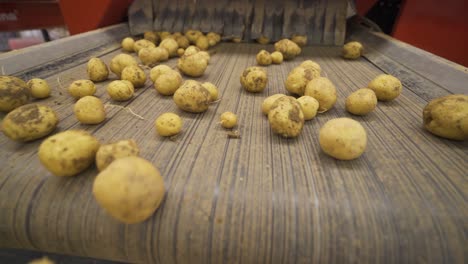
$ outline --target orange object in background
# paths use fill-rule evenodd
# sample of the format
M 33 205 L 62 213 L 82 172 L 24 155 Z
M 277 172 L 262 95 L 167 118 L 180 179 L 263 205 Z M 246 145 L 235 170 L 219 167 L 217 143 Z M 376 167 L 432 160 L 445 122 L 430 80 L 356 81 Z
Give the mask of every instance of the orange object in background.
M 0 8 L 0 31 L 14 31 L 45 28 L 65 25 L 65 23 L 61 13 L 59 5 L 57 0 L 43 0 L 39 1 L 27 0 L 9 0 L 5 1 L 1 1 Z

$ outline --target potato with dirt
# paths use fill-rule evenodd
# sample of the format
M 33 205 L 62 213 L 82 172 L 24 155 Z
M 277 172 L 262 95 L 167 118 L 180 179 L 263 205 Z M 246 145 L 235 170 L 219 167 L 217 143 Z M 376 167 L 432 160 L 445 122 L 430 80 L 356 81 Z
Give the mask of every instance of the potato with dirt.
M 363 88 L 354 92 L 347 97 L 345 102 L 345 106 L 346 110 L 352 114 L 357 115 L 365 115 L 373 111 L 377 105 L 377 98 L 373 90 L 367 88 Z
M 112 99 L 116 101 L 126 101 L 132 98 L 134 94 L 134 87 L 132 83 L 128 81 L 124 80 L 117 80 L 110 82 L 106 89 L 108 94 L 111 98 Z
M 203 33 L 197 30 L 189 30 L 185 33 L 185 37 L 189 40 L 190 43 L 195 44 L 196 40 L 202 35 L 203 35 Z
M 275 50 L 280 52 L 282 53 L 285 60 L 291 60 L 301 53 L 301 49 L 297 44 L 292 41 L 288 39 L 282 39 L 274 44 Z
M 270 126 L 273 131 L 283 137 L 287 138 L 291 138 L 296 137 L 301 133 L 304 123 L 304 115 L 301 106 L 294 97 L 289 96 L 285 96 L 277 99 L 273 104 L 270 109 L 268 113 L 268 119 Z
M 72 82 L 68 88 L 68 91 L 70 95 L 76 99 L 83 98 L 81 97 L 87 96 L 91 96 L 95 94 L 96 90 L 95 84 L 92 81 L 88 80 L 77 80 L 73 82 Z
M 8 113 L 3 119 L 1 128 L 4 135 L 15 141 L 24 142 L 32 141 L 48 135 L 55 130 L 59 120 L 54 110 L 48 106 L 35 104 L 27 104 L 17 108 Z
M 50 96 L 51 90 L 49 85 L 46 80 L 37 78 L 33 78 L 27 82 L 30 94 L 33 98 L 40 99 L 46 98 Z
M 104 106 L 102 102 L 99 98 L 92 96 L 86 96 L 79 99 L 75 104 L 73 109 L 75 116 L 80 123 L 85 124 L 98 124 L 104 121 L 106 117 L 106 114 Z
M 160 136 L 167 137 L 174 136 L 180 133 L 182 129 L 182 120 L 179 115 L 178 115 L 174 113 L 164 113 L 157 118 L 155 122 L 155 127 L 157 132 Z
M 343 58 L 348 59 L 357 59 L 361 56 L 363 52 L 363 48 L 362 44 L 356 41 L 352 41 L 347 43 L 343 46 L 342 53 Z
M 39 148 L 38 154 L 41 164 L 54 175 L 66 177 L 76 175 L 89 167 L 94 161 L 96 153 L 100 145 L 98 140 L 94 136 L 83 130 L 68 130 L 49 137 L 42 142 Z
M 175 39 L 177 43 L 179 48 L 186 49 L 190 44 L 189 40 L 184 36 L 178 36 L 176 37 L 175 38 Z
M 468 96 L 461 94 L 454 94 L 431 100 L 424 108 L 423 113 L 423 123 L 425 128 L 434 135 L 445 138 L 455 140 L 468 140 Z
M 266 50 L 262 50 L 256 54 L 256 60 L 258 65 L 267 66 L 272 64 L 272 58 L 271 54 L 267 51 Z
M 336 89 L 334 85 L 328 78 L 322 77 L 318 77 L 310 81 L 306 86 L 304 94 L 310 96 L 314 98 L 319 102 L 319 106 L 318 113 L 323 113 L 327 111 L 332 108 L 335 104 L 337 100 L 337 94 Z
M 141 49 L 146 48 L 156 47 L 154 43 L 148 40 L 144 39 L 140 39 L 140 40 L 135 41 L 133 48 L 134 48 L 134 52 L 137 54 Z
M 365 151 L 367 144 L 367 134 L 363 126 L 358 122 L 349 118 L 335 118 L 327 122 L 320 128 L 319 135 L 319 141 L 321 149 L 328 155 L 339 160 L 351 160 L 360 157 Z
M 368 84 L 368 88 L 374 91 L 379 101 L 390 101 L 395 99 L 401 94 L 402 88 L 402 84 L 399 79 L 391 75 L 385 74 L 380 74 L 375 78 Z
M 315 98 L 305 95 L 297 99 L 298 102 L 301 106 L 301 108 L 304 114 L 304 118 L 306 121 L 309 120 L 313 119 L 316 115 L 319 107 L 319 103 Z
M 240 77 L 240 81 L 242 86 L 246 91 L 254 93 L 262 92 L 266 87 L 268 80 L 267 73 L 265 69 L 261 67 L 252 66 L 245 69 Z
M 286 90 L 292 93 L 300 96 L 304 95 L 305 89 L 307 85 L 312 79 L 320 77 L 320 72 L 319 72 L 314 69 L 307 68 L 299 66 L 295 68 L 289 73 L 285 82 L 285 86 Z
M 196 54 L 188 55 L 184 55 L 180 58 L 179 58 L 177 66 L 180 71 L 184 74 L 188 76 L 194 77 L 198 77 L 202 76 L 206 69 L 208 65 L 208 61 L 206 60 L 204 56 L 199 53 L 194 53 Z
M 135 65 L 137 67 L 138 63 L 131 55 L 125 54 L 119 54 L 112 58 L 112 59 L 109 66 L 110 70 L 120 78 L 121 77 L 121 73 L 122 71 L 125 67 Z
M 87 73 L 90 80 L 94 82 L 101 82 L 107 80 L 109 73 L 107 66 L 101 59 L 97 58 L 92 58 L 88 61 L 87 68 Z
M 147 78 L 146 74 L 139 66 L 135 65 L 125 67 L 122 72 L 121 77 L 122 80 L 126 80 L 132 83 L 134 87 L 135 88 L 139 88 L 144 87 Z
M 269 110 L 270 112 L 271 107 L 277 99 L 282 98 L 280 97 L 287 96 L 284 94 L 275 94 L 268 97 L 263 101 L 262 106 L 262 113 L 266 115 L 268 115 Z
M 160 62 L 167 61 L 169 58 L 169 54 L 167 50 L 163 48 L 159 47 L 156 47 L 152 48 L 144 48 L 139 51 L 138 56 L 142 64 L 146 65 L 153 66 Z
M 208 90 L 210 94 L 210 101 L 212 102 L 217 100 L 218 98 L 218 89 L 213 83 L 209 82 L 206 82 L 202 83 L 202 86 Z
M 97 151 L 95 160 L 98 171 L 102 171 L 110 165 L 114 161 L 120 158 L 131 156 L 138 156 L 140 151 L 138 146 L 134 140 L 129 139 L 127 140 L 120 140 L 116 142 L 107 144 L 101 145 Z
M 310 70 L 314 72 L 314 75 L 320 76 L 320 75 L 322 71 L 321 67 L 317 62 L 310 60 L 304 60 L 299 66 Z
M 8 112 L 18 107 L 26 104 L 29 100 L 30 94 L 27 83 L 20 79 L 16 77 L 12 76 L 0 76 L 0 112 Z
M 173 95 L 178 88 L 180 87 L 183 81 L 182 76 L 176 71 L 172 70 L 170 71 L 165 73 L 160 76 L 155 80 L 154 85 L 155 88 L 158 93 L 168 96 L 169 95 Z
M 203 112 L 207 110 L 211 101 L 211 95 L 209 91 L 205 88 L 198 82 L 193 80 L 189 80 L 184 82 L 180 88 L 175 92 L 173 98 L 176 105 L 181 109 L 185 111 L 195 113 L 199 113 Z
M 152 31 L 146 31 L 148 32 L 144 32 L 144 39 L 145 39 L 155 44 L 156 46 L 159 42 L 159 35 Z

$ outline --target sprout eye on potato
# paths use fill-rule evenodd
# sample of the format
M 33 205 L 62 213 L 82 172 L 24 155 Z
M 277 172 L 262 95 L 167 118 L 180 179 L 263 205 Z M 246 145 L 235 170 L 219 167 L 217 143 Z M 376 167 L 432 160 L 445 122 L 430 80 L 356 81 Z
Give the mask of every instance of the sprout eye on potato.
M 265 69 L 261 67 L 260 67 L 252 66 L 254 67 L 249 67 L 243 71 L 243 72 L 240 78 L 241 85 L 243 86 L 246 91 L 255 93 L 258 92 L 262 92 L 265 88 L 267 84 L 268 80 L 267 73 Z
M 220 122 L 221 126 L 225 128 L 230 129 L 236 126 L 237 124 L 237 115 L 231 112 L 225 112 L 221 114 L 220 118 Z
M 361 43 L 354 41 L 350 42 L 349 42 L 344 45 L 342 51 L 342 56 L 346 59 L 357 59 L 361 56 L 363 51 L 363 47 Z
M 271 54 L 272 63 L 274 64 L 281 64 L 283 61 L 283 56 L 281 52 L 276 51 L 272 53 Z
M 2 122 L 2 133 L 9 138 L 16 141 L 23 142 L 31 141 L 45 136 L 54 131 L 58 123 L 58 119 L 54 110 L 48 106 L 33 104 L 27 104 L 29 105 L 24 105 L 17 108 L 8 113 L 4 118 Z
M 92 96 L 85 96 L 80 99 L 75 103 L 74 108 L 74 113 L 79 122 L 83 124 L 98 124 L 105 120 L 106 114 L 103 103 L 99 98 Z
M 88 61 L 87 68 L 87 72 L 90 80 L 94 82 L 99 82 L 107 80 L 109 73 L 107 66 L 101 59 L 97 58 L 92 58 Z
M 154 88 L 155 86 L 156 91 L 163 95 L 173 95 L 177 89 L 181 86 L 183 80 L 182 79 L 181 75 L 177 72 L 173 70 L 170 71 L 165 73 L 158 77 L 154 83 Z
M 282 39 L 274 44 L 275 50 L 280 52 L 282 53 L 285 60 L 289 60 L 293 59 L 298 55 L 301 53 L 301 49 L 297 44 L 292 41 L 288 39 Z
M 157 133 L 161 136 L 167 137 L 172 136 L 179 134 L 182 128 L 182 120 L 177 114 L 173 113 L 164 113 L 157 118 L 155 122 L 155 126 Z
M 374 110 L 377 104 L 377 98 L 373 90 L 367 88 L 363 88 L 358 90 L 354 92 L 346 98 L 345 105 L 346 110 L 352 114 L 357 115 L 364 115 L 369 113 Z
M 206 60 L 204 56 L 199 53 L 194 53 L 196 54 L 189 55 L 185 55 L 180 58 L 179 57 L 178 63 L 177 65 L 179 70 L 184 74 L 193 77 L 198 77 L 202 76 L 206 69 L 208 65 L 208 61 Z
M 319 135 L 319 142 L 322 150 L 330 156 L 340 160 L 350 160 L 355 159 L 362 155 L 366 148 L 367 142 L 367 134 L 361 123 L 349 118 L 337 118 L 329 121 L 320 128 Z
M 266 115 L 268 115 L 269 109 L 270 111 L 271 107 L 276 100 L 287 95 L 281 94 L 275 94 L 268 97 L 263 101 L 262 106 L 262 113 Z
M 268 117 L 269 123 L 273 131 L 283 137 L 287 138 L 291 138 L 296 137 L 301 133 L 304 123 L 304 115 L 301 106 L 294 97 L 288 96 L 284 96 L 277 99 L 273 104 L 270 109 L 268 113 Z
M 50 88 L 46 80 L 35 78 L 28 81 L 27 84 L 29 88 L 30 93 L 33 98 L 40 99 L 46 98 L 50 96 Z
M 128 81 L 124 80 L 115 80 L 117 81 L 112 81 L 106 88 L 107 92 L 112 99 L 116 101 L 126 101 L 132 98 L 134 94 L 134 87 L 132 83 Z
M 207 110 L 211 101 L 211 95 L 209 91 L 205 88 L 198 82 L 191 80 L 189 80 L 184 82 L 180 88 L 175 92 L 173 98 L 176 105 L 181 109 L 188 112 L 197 113 L 203 112 Z
M 399 79 L 391 75 L 385 74 L 381 74 L 375 78 L 368 84 L 368 88 L 374 91 L 379 101 L 388 101 L 393 100 L 399 96 L 402 90 L 402 85 Z
M 135 41 L 134 46 L 133 44 L 134 52 L 138 54 L 138 53 L 142 48 L 146 48 L 155 47 L 155 44 L 152 42 L 148 40 L 144 39 L 140 39 L 140 40 Z
M 256 56 L 257 65 L 258 64 L 264 66 L 266 66 L 272 64 L 272 59 L 271 55 L 268 51 L 264 50 L 261 50 Z
M 29 99 L 30 94 L 27 83 L 20 79 L 16 77 L 12 76 L 0 76 L 0 112 L 8 112 L 18 107 L 27 103 Z
M 146 74 L 139 66 L 135 65 L 131 65 L 124 68 L 122 72 L 121 77 L 122 80 L 126 80 L 132 83 L 135 88 L 139 88 L 144 86 L 146 82 Z
M 319 103 L 319 107 L 318 112 L 323 113 L 327 111 L 333 107 L 337 100 L 337 96 L 336 89 L 334 85 L 328 78 L 323 77 L 319 77 L 311 80 L 307 85 L 305 89 L 305 95 L 310 96 L 316 99 Z
M 131 156 L 138 156 L 140 151 L 138 146 L 135 141 L 130 139 L 131 140 L 121 140 L 113 143 L 101 145 L 98 150 L 96 154 L 96 164 L 98 171 L 102 171 L 106 168 L 115 160 L 126 157 Z
M 77 80 L 73 82 L 69 86 L 68 90 L 71 96 L 77 99 L 81 98 L 85 96 L 91 96 L 95 94 L 96 90 L 96 88 L 93 82 L 89 80 Z
M 121 77 L 121 73 L 124 68 L 128 66 L 134 65 L 138 65 L 138 63 L 131 55 L 125 54 L 119 54 L 114 57 L 111 61 L 109 66 L 110 70 L 120 78 Z
M 124 38 L 121 43 L 122 49 L 127 52 L 134 52 L 134 44 L 135 42 L 133 38 L 127 37 L 128 38 Z
M 315 98 L 308 96 L 305 95 L 297 99 L 297 100 L 301 106 L 301 108 L 304 114 L 304 118 L 305 120 L 309 120 L 313 119 L 316 115 L 319 107 L 319 103 Z
M 285 83 L 285 86 L 286 90 L 294 94 L 300 95 L 300 96 L 304 95 L 305 89 L 307 85 L 312 79 L 320 77 L 320 72 L 315 69 L 307 68 L 299 66 L 295 68 L 289 73 Z

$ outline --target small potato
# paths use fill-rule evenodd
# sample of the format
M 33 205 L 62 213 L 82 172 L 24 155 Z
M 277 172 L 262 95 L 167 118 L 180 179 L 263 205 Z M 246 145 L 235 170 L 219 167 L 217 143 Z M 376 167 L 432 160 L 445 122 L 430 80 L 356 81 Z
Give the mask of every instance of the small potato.
M 305 89 L 305 95 L 310 96 L 316 99 L 319 103 L 319 107 L 318 112 L 323 113 L 327 111 L 333 107 L 336 102 L 337 98 L 336 88 L 333 84 L 328 78 L 323 77 L 319 77 L 310 81 L 307 85 Z
M 319 107 L 319 103 L 315 98 L 308 96 L 305 95 L 297 99 L 297 100 L 301 106 L 301 108 L 304 114 L 304 118 L 305 120 L 309 120 L 313 119 L 316 115 Z
M 207 82 L 205 82 L 201 85 L 209 91 L 210 95 L 210 101 L 212 102 L 217 100 L 218 98 L 218 89 L 213 83 Z
M 198 77 L 202 76 L 206 69 L 208 65 L 208 62 L 203 55 L 198 54 L 200 53 L 196 53 L 192 55 L 185 55 L 181 57 L 178 61 L 178 65 L 177 65 L 179 70 L 186 75 L 193 77 Z
M 179 48 L 186 49 L 190 44 L 189 40 L 184 36 L 178 36 L 180 37 L 176 37 L 175 39 L 177 43 Z
M 368 84 L 368 88 L 372 89 L 376 95 L 378 100 L 383 101 L 389 101 L 394 99 L 398 97 L 402 90 L 402 85 L 399 79 L 391 75 L 381 74 L 375 78 Z
M 144 48 L 139 51 L 138 56 L 141 61 L 144 65 L 147 65 L 152 66 L 158 63 L 158 62 L 167 61 L 169 57 L 169 54 L 166 49 L 159 47 L 155 47 L 153 48 Z
M 181 48 L 180 47 L 177 51 L 177 55 L 180 57 L 184 55 L 185 51 L 185 49 Z
M 126 80 L 131 82 L 135 88 L 139 88 L 144 86 L 146 82 L 146 74 L 139 66 L 135 65 L 131 65 L 123 69 L 121 77 L 122 80 Z
M 95 94 L 96 90 L 96 88 L 93 82 L 89 80 L 77 80 L 73 82 L 69 86 L 68 90 L 71 96 L 77 99 L 81 98 L 85 96 L 91 96 Z
M 116 101 L 126 101 L 132 98 L 134 94 L 134 87 L 132 83 L 128 81 L 124 80 L 115 80 L 117 81 L 112 81 L 106 88 L 107 92 L 111 98 L 112 99 Z
M 242 42 L 242 38 L 238 37 L 234 37 L 236 38 L 232 38 L 232 42 L 234 43 L 238 43 Z
M 220 122 L 221 126 L 225 128 L 230 129 L 236 126 L 237 124 L 237 115 L 231 112 L 224 112 L 220 117 Z
M 140 40 L 135 41 L 134 46 L 134 52 L 138 54 L 139 51 L 143 48 L 148 48 L 155 47 L 155 44 L 152 42 L 148 40 L 144 39 L 140 39 Z
M 48 106 L 33 104 L 27 104 L 29 105 L 24 105 L 17 108 L 8 113 L 3 119 L 2 126 L 2 133 L 9 138 L 15 141 L 24 142 L 31 141 L 45 136 L 54 131 L 58 123 L 58 119 L 54 110 Z
M 215 46 L 217 43 L 215 39 L 214 38 L 206 37 L 208 38 L 208 42 L 210 47 Z
M 120 78 L 121 77 L 121 73 L 124 68 L 128 66 L 134 65 L 138 65 L 138 63 L 131 55 L 125 54 L 119 54 L 112 59 L 109 66 L 110 70 Z
M 177 114 L 173 113 L 164 113 L 157 118 L 155 122 L 155 126 L 157 133 L 161 136 L 168 137 L 173 136 L 180 133 L 182 128 L 182 120 Z
M 127 37 L 123 39 L 121 43 L 122 49 L 127 52 L 134 52 L 134 44 L 135 42 L 133 38 Z
M 122 222 L 128 224 L 132 224 L 142 222 L 149 218 L 157 209 L 160 205 L 164 197 L 165 193 L 164 181 L 159 171 L 149 162 L 140 157 L 132 156 L 117 159 L 113 162 L 105 169 L 98 174 L 94 181 L 93 188 L 93 194 L 98 204 L 108 213 L 113 217 Z
M 131 140 L 122 140 L 109 144 L 101 145 L 98 150 L 96 154 L 96 164 L 98 171 L 102 171 L 110 165 L 114 161 L 121 158 L 132 156 L 138 156 L 140 151 L 138 146 L 134 140 L 130 139 Z
M 161 42 L 159 47 L 161 47 L 167 50 L 169 54 L 169 57 L 172 57 L 177 56 L 177 50 L 179 47 L 176 40 L 175 40 L 171 38 L 167 38 L 162 41 Z
M 263 101 L 262 106 L 262 113 L 266 115 L 268 115 L 269 110 L 270 112 L 271 107 L 276 100 L 287 95 L 281 94 L 275 94 L 268 97 Z
M 177 89 L 181 86 L 182 82 L 183 81 L 181 75 L 176 71 L 172 70 L 158 77 L 154 83 L 154 88 L 155 86 L 156 91 L 163 95 L 173 95 Z
M 50 92 L 51 92 L 50 88 L 48 84 L 45 80 L 37 78 L 35 78 L 28 81 L 27 84 L 29 88 L 30 93 L 33 98 L 40 99 L 46 98 L 50 96 Z
M 349 118 L 335 118 L 325 123 L 319 131 L 319 142 L 322 150 L 327 154 L 334 158 L 341 160 L 350 160 L 355 159 L 362 155 L 366 148 L 367 142 L 367 135 L 365 130 L 359 122 Z
M 83 124 L 98 124 L 105 120 L 106 114 L 103 103 L 99 98 L 92 96 L 85 96 L 80 99 L 75 103 L 74 108 L 74 113 L 79 122 Z
M 268 51 L 264 50 L 261 50 L 256 56 L 257 65 L 258 64 L 264 66 L 270 65 L 272 63 L 272 59 L 271 55 Z
M 196 46 L 201 50 L 206 50 L 210 47 L 208 39 L 206 36 L 201 35 L 201 36 L 198 37 L 195 43 Z
M 47 256 L 43 257 L 39 259 L 35 259 L 27 263 L 30 264 L 55 264 L 55 262 L 51 260 L 47 257 L 45 257 Z
M 281 64 L 283 61 L 283 56 L 281 52 L 276 51 L 272 53 L 271 52 L 272 63 L 275 64 Z
M 423 111 L 423 124 L 426 129 L 433 134 L 445 138 L 455 140 L 468 140 L 468 96 L 461 94 L 455 94 L 434 99 L 426 105 Z
M 173 71 L 173 69 L 166 65 L 159 65 L 157 66 L 156 66 L 150 70 L 150 78 L 153 82 L 153 83 L 162 75 L 168 72 Z
M 145 39 L 155 44 L 158 44 L 159 40 L 159 35 L 152 31 L 148 31 L 144 33 L 144 39 Z
M 206 51 L 202 51 L 198 52 L 198 54 L 199 55 L 207 60 L 208 64 L 209 64 L 211 58 L 209 53 Z
M 28 89 L 28 85 L 22 80 L 16 77 L 12 76 L 0 76 L 0 112 L 8 112 L 18 107 L 27 103 L 29 99 L 30 93 Z
M 176 105 L 181 109 L 188 112 L 197 113 L 203 112 L 207 110 L 211 101 L 211 95 L 209 91 L 205 88 L 198 82 L 191 80 L 189 80 L 184 82 L 180 88 L 175 92 L 173 98 Z
M 189 56 L 199 52 L 201 51 L 198 47 L 194 46 L 190 46 L 186 48 L 184 54 L 185 55 Z
M 377 98 L 373 90 L 367 88 L 363 88 L 354 92 L 347 97 L 345 102 L 345 106 L 346 110 L 352 114 L 357 115 L 364 115 L 369 113 L 373 111 L 377 104 Z
M 88 61 L 87 68 L 87 73 L 89 77 L 90 80 L 94 82 L 99 82 L 107 80 L 109 73 L 107 66 L 101 59 L 97 58 L 92 58 Z
M 320 77 L 320 73 L 315 70 L 310 69 L 299 66 L 295 68 L 289 73 L 285 83 L 285 86 L 286 90 L 294 94 L 300 95 L 300 96 L 304 95 L 304 92 L 307 85 L 312 79 Z
M 298 55 L 301 53 L 301 49 L 297 44 L 292 41 L 288 39 L 282 39 L 274 44 L 275 50 L 280 52 L 282 53 L 285 60 L 289 60 L 293 59 Z
M 95 156 L 100 144 L 98 140 L 86 131 L 82 130 L 68 130 L 49 137 L 43 141 L 39 148 L 38 155 L 41 163 L 53 174 L 57 176 L 73 176 L 83 171 L 93 163 Z
M 290 39 L 295 43 L 300 47 L 303 47 L 307 45 L 307 36 L 305 35 L 295 35 Z
M 315 76 L 319 77 L 321 73 L 321 66 L 317 63 L 311 60 L 304 60 L 299 66 L 310 70 L 313 71 Z
M 190 41 L 190 43 L 194 44 L 198 38 L 199 37 L 202 35 L 203 35 L 203 33 L 197 30 L 189 30 L 185 33 L 185 37 Z
M 294 97 L 288 96 L 284 96 L 277 99 L 273 104 L 268 114 L 269 123 L 273 131 L 283 137 L 288 138 L 297 137 L 302 130 L 304 123 L 304 115 L 302 111 L 301 106 Z
M 265 88 L 267 84 L 268 81 L 267 74 L 266 70 L 264 68 L 260 67 L 252 66 L 254 67 L 249 67 L 243 71 L 243 73 L 240 78 L 241 85 L 243 86 L 246 91 L 255 93 L 258 92 L 262 92 Z
M 349 42 L 344 45 L 342 51 L 342 56 L 346 59 L 357 59 L 361 56 L 363 51 L 363 47 L 361 43 L 354 41 L 353 42 Z
M 256 39 L 256 41 L 260 44 L 265 45 L 269 43 L 270 43 L 270 39 L 264 36 L 262 36 Z

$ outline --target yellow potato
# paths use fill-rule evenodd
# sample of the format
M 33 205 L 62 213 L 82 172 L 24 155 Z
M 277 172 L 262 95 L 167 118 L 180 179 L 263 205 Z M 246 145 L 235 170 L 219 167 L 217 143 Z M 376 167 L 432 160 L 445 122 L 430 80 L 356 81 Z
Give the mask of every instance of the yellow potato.
M 468 140 L 468 96 L 461 94 L 455 94 L 434 99 L 429 102 L 425 107 L 423 111 L 423 119 L 424 127 L 430 132 L 438 136 L 454 140 Z
M 139 88 L 144 86 L 146 82 L 146 74 L 139 66 L 135 65 L 131 65 L 123 69 L 121 76 L 121 80 L 126 80 L 132 83 L 134 87 L 135 88 Z
M 190 44 L 189 40 L 184 36 L 179 36 L 175 38 L 175 39 L 177 43 L 179 48 L 186 49 Z
M 252 66 L 254 67 L 249 67 L 243 71 L 243 73 L 240 78 L 241 85 L 243 86 L 246 91 L 255 93 L 258 92 L 262 92 L 265 88 L 268 82 L 267 73 L 265 69 L 261 67 Z
M 313 71 L 315 76 L 319 77 L 321 73 L 321 66 L 317 63 L 311 60 L 304 60 L 299 66 L 310 70 Z
M 257 65 L 258 64 L 264 66 L 270 65 L 272 63 L 272 59 L 271 55 L 268 51 L 264 50 L 261 50 L 256 56 Z
M 154 88 L 155 86 L 156 91 L 163 95 L 173 95 L 177 89 L 181 86 L 183 80 L 182 79 L 181 75 L 177 72 L 173 70 L 170 71 L 158 77 L 154 83 Z
M 117 81 L 112 81 L 106 88 L 107 92 L 112 99 L 116 101 L 126 101 L 132 98 L 134 94 L 134 87 L 132 83 L 128 81 L 124 80 L 115 80 Z
M 322 150 L 330 156 L 340 160 L 350 160 L 355 159 L 362 155 L 366 148 L 367 142 L 367 134 L 361 123 L 349 118 L 335 118 L 325 123 L 319 131 L 319 142 Z
M 161 40 L 163 40 L 172 36 L 170 32 L 166 31 L 161 31 L 163 32 L 159 32 L 159 37 L 160 35 Z
M 93 82 L 89 80 L 77 80 L 73 82 L 69 86 L 68 90 L 71 96 L 77 99 L 81 98 L 85 96 L 91 96 L 95 94 L 96 90 L 96 88 Z
M 195 43 L 196 46 L 201 50 L 206 50 L 210 47 L 208 39 L 206 36 L 201 35 L 201 36 L 198 37 Z
M 133 38 L 127 37 L 123 39 L 121 43 L 122 49 L 127 52 L 134 52 L 134 44 L 135 42 Z
M 8 113 L 3 119 L 2 124 L 2 133 L 9 138 L 16 141 L 23 142 L 31 141 L 45 136 L 54 131 L 58 123 L 58 118 L 54 110 L 48 106 L 33 104 L 27 104 L 29 105 L 24 105 L 17 108 Z
M 98 203 L 105 211 L 118 220 L 124 223 L 131 224 L 142 222 L 149 218 L 156 210 L 160 205 L 164 197 L 165 193 L 164 181 L 159 172 L 151 163 L 139 157 L 133 156 L 118 159 L 111 163 L 108 167 L 98 174 L 94 181 L 93 188 L 93 195 Z
M 185 33 L 185 37 L 189 40 L 190 43 L 194 44 L 198 38 L 199 37 L 202 35 L 203 35 L 203 33 L 197 30 L 189 30 Z
M 230 129 L 236 126 L 237 124 L 237 115 L 231 112 L 223 112 L 225 113 L 221 114 L 220 119 L 221 126 L 222 126 L 225 128 Z
M 184 82 L 180 88 L 175 92 L 173 98 L 176 105 L 181 109 L 188 112 L 197 113 L 203 112 L 207 110 L 211 101 L 211 96 L 210 92 L 199 83 L 195 81 L 190 80 Z
M 281 52 L 276 51 L 272 53 L 271 52 L 272 63 L 275 64 L 281 64 L 283 61 L 283 56 Z
M 37 78 L 33 78 L 27 82 L 27 84 L 29 88 L 30 93 L 33 98 L 40 99 L 46 98 L 50 96 L 50 91 L 51 93 L 50 87 L 46 81 L 42 79 Z
M 372 89 L 376 95 L 378 100 L 383 101 L 389 101 L 394 99 L 398 97 L 402 90 L 402 85 L 399 79 L 391 75 L 381 74 L 375 78 L 368 84 L 368 88 Z
M 55 264 L 55 262 L 51 260 L 47 257 L 43 257 L 39 259 L 35 259 L 27 263 L 30 264 Z
M 38 155 L 41 162 L 51 173 L 57 176 L 73 176 L 83 171 L 93 163 L 95 156 L 100 144 L 98 140 L 87 132 L 82 130 L 68 130 L 49 137 L 43 141 L 39 148 Z
M 206 36 L 209 38 L 213 39 L 216 43 L 219 43 L 221 41 L 221 37 L 218 33 L 212 32 L 208 32 Z
M 363 47 L 361 43 L 354 41 L 350 42 L 349 42 L 344 45 L 342 51 L 342 56 L 346 59 L 357 59 L 361 56 L 363 51 Z
M 102 145 L 99 148 L 96 154 L 96 164 L 98 171 L 102 171 L 110 165 L 114 161 L 118 159 L 130 156 L 138 156 L 140 151 L 138 146 L 134 140 L 130 139 L 131 140 L 121 140 L 113 143 Z
M 301 49 L 297 44 L 292 41 L 288 39 L 282 39 L 274 44 L 275 50 L 280 52 L 282 53 L 285 60 L 289 60 L 293 59 L 298 55 L 301 53 Z
M 263 101 L 262 106 L 262 113 L 266 115 L 268 115 L 269 110 L 270 112 L 271 107 L 276 100 L 287 95 L 281 94 L 275 94 L 268 97 Z
M 158 65 L 156 66 L 150 70 L 150 79 L 154 82 L 163 74 L 173 71 L 173 69 L 166 65 Z
M 270 41 L 270 39 L 264 36 L 260 36 L 262 37 L 257 38 L 257 42 L 260 44 L 265 45 L 269 43 Z
M 121 73 L 124 68 L 128 66 L 134 65 L 138 65 L 138 63 L 131 55 L 125 54 L 119 54 L 114 57 L 111 61 L 109 66 L 110 70 L 120 78 L 121 77 Z
M 200 53 L 196 53 L 192 55 L 185 55 L 180 58 L 179 57 L 178 63 L 177 65 L 179 70 L 186 75 L 193 77 L 198 77 L 202 76 L 206 69 L 208 65 L 208 62 L 203 55 L 200 55 Z
M 135 41 L 134 46 L 134 52 L 138 54 L 138 53 L 142 48 L 146 48 L 155 47 L 155 44 L 152 42 L 148 40 L 144 39 L 140 39 L 140 40 Z
M 177 55 L 180 57 L 184 55 L 185 51 L 185 49 L 181 48 L 180 47 L 177 51 Z
M 212 83 L 208 82 L 204 82 L 203 84 L 202 82 L 202 86 L 208 90 L 210 94 L 210 101 L 212 102 L 217 100 L 218 98 L 218 88 Z
M 305 95 L 310 96 L 316 99 L 319 103 L 319 107 L 318 112 L 323 113 L 327 111 L 333 107 L 337 100 L 337 96 L 336 89 L 332 82 L 327 78 L 323 77 L 315 78 L 308 83 L 305 89 Z
M 158 62 L 167 61 L 169 57 L 169 54 L 166 49 L 159 47 L 154 47 L 152 48 L 144 48 L 139 51 L 138 56 L 141 61 L 144 65 L 148 65 L 152 66 L 158 63 Z
M 159 35 L 152 31 L 148 31 L 144 33 L 144 39 L 145 39 L 155 44 L 157 44 L 159 41 Z
M 8 112 L 18 107 L 27 103 L 30 95 L 27 84 L 22 80 L 16 77 L 10 76 L 0 76 L 0 112 Z
M 159 47 L 163 48 L 167 50 L 169 54 L 169 57 L 173 57 L 177 55 L 177 50 L 179 47 L 177 41 L 171 38 L 167 38 L 162 41 L 161 42 Z
M 237 43 L 238 43 L 242 42 L 242 38 L 238 37 L 234 37 L 236 38 L 232 38 L 232 42 Z
M 307 45 L 307 36 L 305 35 L 292 35 L 294 36 L 290 39 L 295 43 L 300 47 L 303 47 Z
M 197 53 L 202 57 L 205 58 L 208 64 L 209 64 L 211 58 L 209 53 L 206 51 L 201 51 Z
M 307 85 L 312 79 L 320 77 L 320 73 L 318 71 L 310 69 L 311 68 L 305 68 L 300 66 L 295 68 L 289 73 L 285 83 L 285 86 L 286 90 L 294 94 L 300 95 L 300 96 L 304 95 L 305 89 Z
M 319 103 L 315 98 L 308 96 L 305 95 L 297 99 L 297 100 L 301 106 L 301 108 L 304 114 L 304 118 L 305 120 L 309 120 L 313 119 L 316 115 L 319 107 Z
M 103 103 L 99 98 L 92 96 L 85 96 L 80 99 L 75 103 L 74 108 L 74 113 L 79 122 L 83 124 L 98 124 L 105 120 L 106 114 Z
M 99 82 L 107 80 L 109 73 L 107 66 L 101 59 L 97 58 L 92 58 L 88 61 L 87 68 L 87 73 L 89 77 L 90 80 L 94 82 Z
M 294 97 L 288 96 L 284 96 L 277 99 L 273 104 L 270 109 L 268 113 L 268 117 L 269 123 L 273 131 L 283 137 L 288 138 L 297 137 L 302 130 L 304 123 L 304 115 L 302 111 L 301 106 Z
M 164 113 L 157 118 L 155 122 L 155 126 L 157 133 L 161 136 L 167 137 L 172 136 L 179 134 L 182 128 L 182 120 L 177 114 L 173 113 Z
M 194 46 L 190 46 L 186 48 L 184 54 L 185 55 L 189 56 L 199 52 L 201 51 L 198 47 Z
M 174 37 L 180 37 L 184 35 L 180 32 L 175 32 L 171 35 Z
M 369 113 L 374 110 L 377 104 L 377 98 L 373 90 L 367 88 L 363 88 L 354 92 L 348 96 L 345 102 L 345 106 L 346 110 L 352 114 L 357 115 L 364 115 Z

